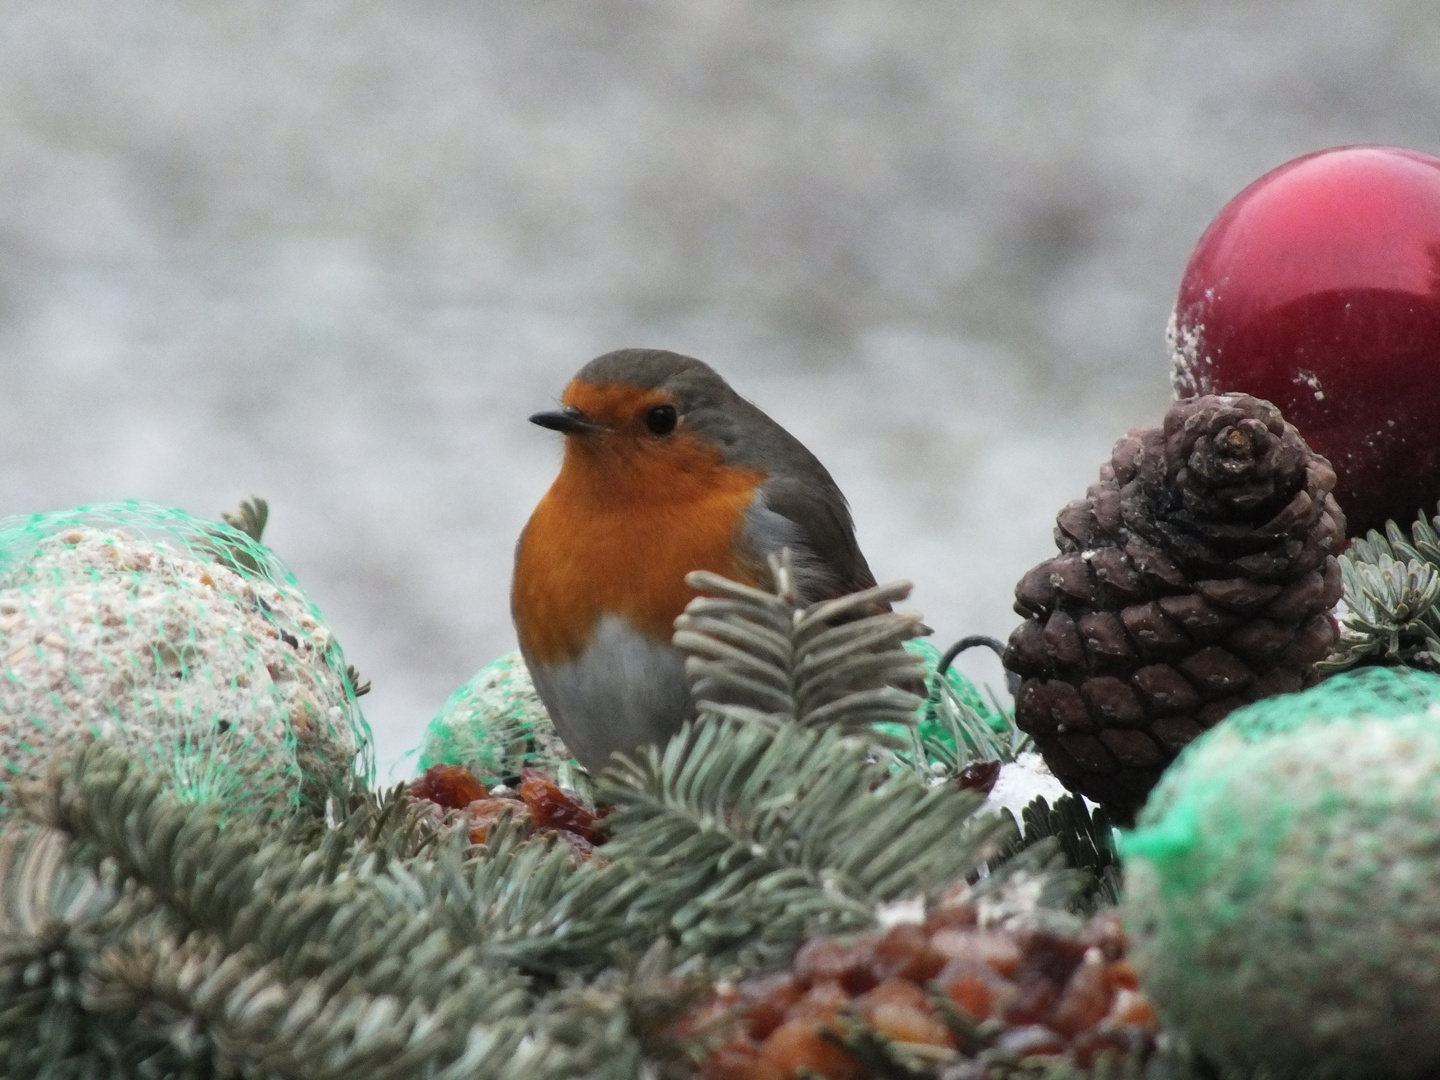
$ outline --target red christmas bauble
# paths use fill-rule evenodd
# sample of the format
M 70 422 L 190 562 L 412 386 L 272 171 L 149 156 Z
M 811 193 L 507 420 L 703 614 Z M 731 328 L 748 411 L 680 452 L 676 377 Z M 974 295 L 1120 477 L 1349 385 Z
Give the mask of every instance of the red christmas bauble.
M 1204 233 L 1186 269 L 1170 329 L 1176 397 L 1241 391 L 1270 400 L 1333 465 L 1338 475 L 1336 497 L 1347 516 L 1349 535 L 1361 535 L 1391 519 L 1407 525 L 1421 512 L 1434 515 L 1440 496 L 1440 158 L 1391 147 L 1361 146 L 1326 150 L 1291 161 L 1258 179 L 1229 203 Z

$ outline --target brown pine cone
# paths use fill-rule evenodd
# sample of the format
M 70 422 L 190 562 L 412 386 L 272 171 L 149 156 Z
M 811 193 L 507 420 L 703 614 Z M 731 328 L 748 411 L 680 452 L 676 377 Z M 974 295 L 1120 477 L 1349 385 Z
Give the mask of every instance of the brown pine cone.
M 1061 553 L 1029 571 L 1016 587 L 1016 611 L 1027 620 L 1011 634 L 1003 663 L 1024 680 L 1016 698 L 1016 724 L 1034 738 L 1052 772 L 1068 787 L 1104 805 L 1114 820 L 1128 824 L 1164 768 L 1189 741 L 1240 705 L 1273 694 L 1297 690 L 1315 681 L 1314 663 L 1325 656 L 1339 634 L 1331 609 L 1342 594 L 1337 555 L 1345 540 L 1344 516 L 1332 495 L 1336 475 L 1272 404 L 1246 394 L 1190 398 L 1171 407 L 1161 428 L 1134 430 L 1118 443 L 1097 484 L 1058 514 L 1055 538 Z

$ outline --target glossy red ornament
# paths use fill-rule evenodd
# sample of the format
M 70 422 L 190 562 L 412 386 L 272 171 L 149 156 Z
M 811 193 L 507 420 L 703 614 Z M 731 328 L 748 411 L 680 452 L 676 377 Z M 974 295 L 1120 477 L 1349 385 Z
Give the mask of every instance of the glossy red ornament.
M 1187 266 L 1170 329 L 1176 397 L 1240 391 L 1274 402 L 1316 451 L 1328 457 L 1340 478 L 1335 493 L 1354 537 L 1390 519 L 1407 526 L 1422 511 L 1432 516 L 1440 499 L 1440 159 L 1398 148 L 1363 146 L 1326 150 L 1291 161 L 1258 179 L 1228 204 L 1205 232 Z

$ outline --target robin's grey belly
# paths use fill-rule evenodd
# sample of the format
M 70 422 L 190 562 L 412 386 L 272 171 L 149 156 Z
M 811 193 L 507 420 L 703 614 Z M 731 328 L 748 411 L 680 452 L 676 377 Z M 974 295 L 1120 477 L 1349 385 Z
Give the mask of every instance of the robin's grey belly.
M 600 620 L 586 652 L 570 663 L 530 667 L 535 685 L 568 749 L 592 773 L 603 767 L 613 752 L 629 753 L 648 743 L 663 744 L 692 713 L 683 657 L 670 644 L 657 642 L 636 631 L 625 618 L 608 614 Z

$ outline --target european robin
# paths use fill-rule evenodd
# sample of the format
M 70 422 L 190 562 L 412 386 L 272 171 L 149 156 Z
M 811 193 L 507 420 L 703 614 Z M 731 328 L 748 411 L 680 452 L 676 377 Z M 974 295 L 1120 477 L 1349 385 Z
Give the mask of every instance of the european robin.
M 608 353 L 584 366 L 565 390 L 560 409 L 537 413 L 530 421 L 566 435 L 563 462 L 557 478 L 534 512 L 517 544 L 511 607 L 520 645 L 538 692 L 568 749 L 592 772 L 604 766 L 612 754 L 666 741 L 693 712 L 682 656 L 671 644 L 673 623 L 696 593 L 684 581 L 688 571 L 707 570 L 761 588 L 772 586 L 768 555 L 790 549 L 798 594 L 807 604 L 870 588 L 876 582 L 856 542 L 847 502 L 826 469 L 801 443 L 699 360 L 662 350 L 629 349 Z

